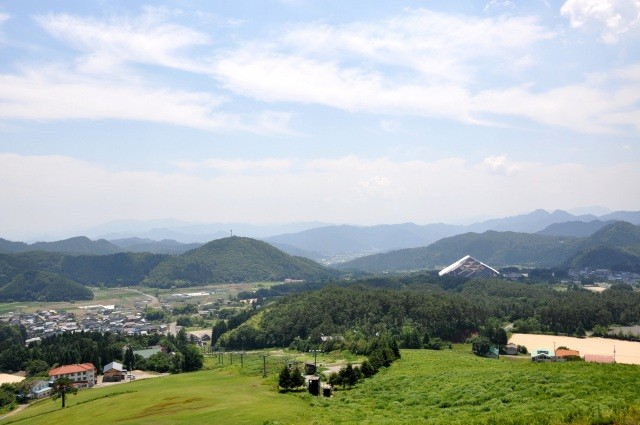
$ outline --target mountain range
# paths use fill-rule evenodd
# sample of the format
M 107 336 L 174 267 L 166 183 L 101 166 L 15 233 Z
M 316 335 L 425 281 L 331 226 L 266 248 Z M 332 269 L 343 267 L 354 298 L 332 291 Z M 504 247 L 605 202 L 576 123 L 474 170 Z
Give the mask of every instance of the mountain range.
M 442 268 L 454 262 L 464 255 L 470 255 L 479 260 L 496 267 L 515 265 L 529 267 L 565 267 L 582 268 L 586 267 L 616 269 L 631 271 L 640 271 L 640 227 L 629 223 L 615 221 L 598 230 L 590 236 L 584 238 L 513 232 L 504 232 L 488 231 L 481 233 L 471 232 L 442 239 L 426 247 L 404 249 L 363 257 L 338 265 L 337 268 L 343 270 L 356 270 L 370 272 L 407 271 Z
M 633 224 L 640 224 L 640 212 L 617 211 L 598 216 L 591 214 L 576 215 L 560 210 L 549 212 L 539 209 L 529 213 L 510 217 L 487 220 L 469 225 L 435 224 L 419 225 L 411 223 L 365 226 L 341 225 L 327 225 L 323 223 L 296 223 L 288 225 L 257 226 L 238 223 L 230 224 L 192 224 L 176 220 L 134 221 L 119 221 L 89 229 L 88 235 L 114 230 L 102 238 L 93 241 L 85 237 L 77 237 L 55 242 L 38 242 L 30 244 L 0 239 L 0 253 L 21 252 L 39 250 L 76 255 L 102 255 L 120 252 L 148 252 L 158 254 L 180 254 L 201 246 L 207 242 L 229 236 L 231 232 L 263 240 L 292 255 L 305 257 L 327 264 L 344 262 L 361 256 L 408 248 L 425 247 L 441 239 L 467 233 L 482 233 L 490 230 L 502 232 L 536 233 L 540 235 L 586 237 L 614 221 L 626 221 Z M 287 233 L 276 233 L 286 229 Z

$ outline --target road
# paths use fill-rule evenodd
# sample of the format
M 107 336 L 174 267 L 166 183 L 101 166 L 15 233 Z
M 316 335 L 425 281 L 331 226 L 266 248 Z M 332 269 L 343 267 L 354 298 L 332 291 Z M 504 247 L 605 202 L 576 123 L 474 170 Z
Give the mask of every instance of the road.
M 138 293 L 150 299 L 150 301 L 149 305 L 152 307 L 156 308 L 160 308 L 160 304 L 158 298 L 149 294 L 144 293 L 138 290 L 130 288 L 123 288 L 127 290 Z

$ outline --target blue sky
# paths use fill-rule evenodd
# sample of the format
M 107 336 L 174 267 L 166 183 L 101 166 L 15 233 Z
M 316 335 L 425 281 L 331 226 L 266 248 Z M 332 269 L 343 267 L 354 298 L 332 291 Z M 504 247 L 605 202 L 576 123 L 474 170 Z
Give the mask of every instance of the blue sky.
M 0 237 L 15 238 L 80 229 L 112 220 L 174 218 L 187 221 L 265 223 L 315 221 L 358 224 L 456 222 L 481 217 L 500 217 L 542 208 L 550 210 L 599 205 L 615 210 L 640 210 L 640 4 L 637 0 L 356 2 L 350 1 L 179 1 L 148 4 L 125 1 L 68 1 L 48 2 L 19 0 L 0 3 Z

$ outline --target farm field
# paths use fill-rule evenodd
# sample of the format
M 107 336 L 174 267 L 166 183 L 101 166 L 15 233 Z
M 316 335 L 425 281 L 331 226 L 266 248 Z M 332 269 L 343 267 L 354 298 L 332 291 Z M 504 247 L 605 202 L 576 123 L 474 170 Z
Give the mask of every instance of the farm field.
M 540 348 L 546 348 L 551 349 L 563 346 L 580 351 L 581 356 L 588 354 L 592 354 L 613 356 L 615 351 L 615 359 L 617 363 L 640 365 L 640 342 L 618 340 L 607 338 L 581 338 L 562 336 L 529 334 L 513 334 L 508 342 L 526 346 L 530 351 Z
M 388 369 L 348 390 L 337 390 L 331 399 L 310 397 L 306 392 L 278 393 L 275 387 L 276 375 L 285 360 L 302 360 L 290 352 L 271 352 L 267 360 L 269 376 L 262 379 L 262 361 L 258 353 L 246 354 L 243 370 L 236 355 L 232 367 L 227 352 L 224 365 L 219 364 L 216 357 L 208 358 L 207 365 L 211 370 L 134 382 L 102 389 L 86 390 L 68 398 L 68 408 L 60 410 L 60 402 L 41 401 L 1 421 L 1 425 L 12 423 L 26 424 L 47 423 L 81 424 L 87 421 L 87 411 L 99 423 L 154 424 L 208 423 L 259 424 L 417 424 L 637 424 L 640 420 L 640 395 L 637 391 L 637 384 L 640 380 L 640 366 L 613 364 L 606 365 L 577 362 L 534 364 L 524 355 L 521 360 L 509 358 L 494 360 L 473 356 L 468 345 L 461 345 L 444 351 L 402 350 L 402 357 Z M 339 361 L 339 356 L 325 356 L 322 362 Z

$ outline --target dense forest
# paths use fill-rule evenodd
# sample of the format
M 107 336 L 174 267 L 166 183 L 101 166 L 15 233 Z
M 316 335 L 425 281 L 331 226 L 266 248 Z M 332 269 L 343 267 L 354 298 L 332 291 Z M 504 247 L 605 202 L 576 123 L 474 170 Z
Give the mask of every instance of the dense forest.
M 40 342 L 33 342 L 25 348 L 26 333 L 23 328 L 0 323 L 0 372 L 16 372 L 25 369 L 28 376 L 42 375 L 52 368 L 60 365 L 91 362 L 101 374 L 103 366 L 113 361 L 119 361 L 129 368 L 174 373 L 198 370 L 202 367 L 202 355 L 199 349 L 190 343 L 185 332 L 181 330 L 176 337 L 155 334 L 146 336 L 130 336 L 117 333 L 83 332 L 62 334 L 45 338 Z M 145 359 L 139 356 L 133 356 L 132 350 L 147 348 L 152 345 L 161 345 L 167 353 L 162 352 Z M 127 351 L 132 355 L 129 359 L 126 355 Z
M 93 292 L 80 284 L 69 279 L 52 273 L 42 272 L 25 272 L 15 277 L 6 285 L 0 289 L 0 302 L 23 301 L 63 301 L 86 300 L 93 299 Z
M 514 331 L 572 334 L 580 333 L 580 329 L 591 330 L 598 326 L 607 327 L 614 324 L 627 325 L 640 323 L 640 294 L 627 285 L 618 284 L 601 293 L 590 292 L 572 284 L 563 292 L 546 283 L 529 284 L 497 279 L 466 280 L 439 277 L 431 273 L 383 278 L 379 277 L 331 285 L 318 289 L 311 284 L 304 286 L 280 285 L 269 290 L 259 290 L 254 296 L 280 298 L 241 325 L 229 330 L 217 339 L 220 346 L 231 348 L 260 348 L 268 346 L 288 346 L 297 339 L 319 344 L 322 335 L 347 337 L 354 332 L 368 337 L 383 332 L 389 332 L 401 339 L 403 334 L 415 334 L 421 340 L 426 336 L 454 342 L 463 341 L 489 323 L 496 320 L 502 324 L 513 323 Z M 309 292 L 297 292 L 315 288 Z

